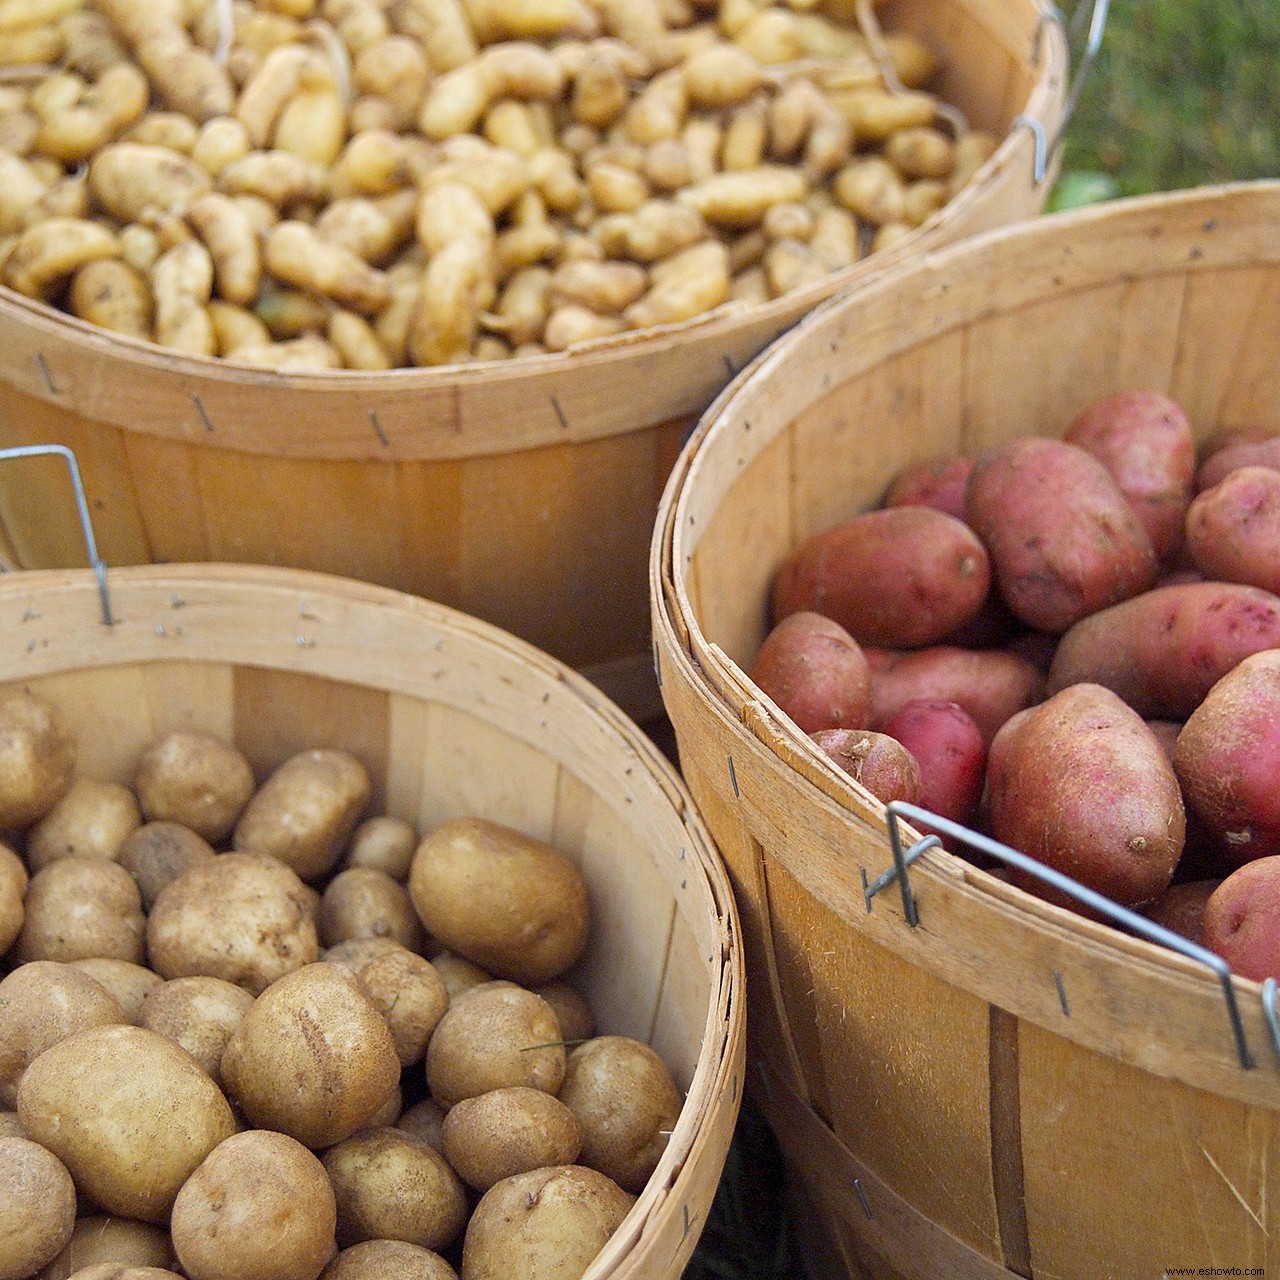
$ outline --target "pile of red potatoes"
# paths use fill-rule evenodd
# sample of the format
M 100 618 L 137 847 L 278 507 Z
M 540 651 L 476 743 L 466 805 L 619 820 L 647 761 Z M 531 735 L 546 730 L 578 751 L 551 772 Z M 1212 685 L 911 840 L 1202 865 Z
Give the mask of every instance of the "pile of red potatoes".
M 1096 402 L 1079 415 L 1062 437 L 1026 435 L 977 456 L 937 456 L 897 474 L 878 507 L 814 534 L 793 549 L 771 585 L 771 628 L 750 667 L 750 677 L 829 757 L 881 800 L 906 800 L 1011 846 L 1221 955 L 1241 977 L 1280 976 L 1280 543 L 1280 436 L 1249 430 L 1222 431 L 1198 447 L 1185 411 L 1164 393 L 1133 389 Z M 1037 879 L 1009 871 L 1016 884 L 1064 906 L 1086 910 Z

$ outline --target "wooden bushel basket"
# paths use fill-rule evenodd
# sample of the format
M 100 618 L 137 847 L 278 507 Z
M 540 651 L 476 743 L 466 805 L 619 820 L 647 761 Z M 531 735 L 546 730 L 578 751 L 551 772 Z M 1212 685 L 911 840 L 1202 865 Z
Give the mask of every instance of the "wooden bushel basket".
M 935 847 L 907 873 L 918 924 L 910 925 L 899 882 L 865 894 L 893 864 L 885 807 L 835 768 L 744 675 L 765 632 L 768 585 L 783 557 L 807 534 L 878 504 L 890 478 L 905 464 L 940 452 L 977 452 L 1023 434 L 1060 434 L 1087 403 L 1123 389 L 1149 387 L 1174 396 L 1199 433 L 1249 424 L 1280 432 L 1280 184 L 1259 182 L 1117 202 L 1009 228 L 866 278 L 773 345 L 708 410 L 681 457 L 663 499 L 650 568 L 660 677 L 687 782 L 729 868 L 743 921 L 749 1000 L 748 1086 L 773 1125 L 797 1190 L 809 1209 L 801 1230 L 829 1275 L 965 1280 L 1148 1280 L 1182 1267 L 1240 1267 L 1215 1274 L 1262 1275 L 1280 1268 L 1280 1043 L 1275 1034 L 1274 988 L 1216 974 L 1204 963 L 1050 905 Z
M 58 442 L 75 450 L 107 563 L 226 561 L 270 564 L 335 573 L 435 599 L 495 624 L 583 671 L 637 719 L 661 710 L 652 675 L 646 561 L 658 500 L 688 427 L 734 372 L 813 306 L 877 264 L 873 258 L 769 304 L 514 363 L 368 373 L 284 374 L 184 356 L 95 329 L 0 287 L 0 446 Z M 1063 125 L 1068 55 L 1066 35 L 1045 0 L 892 0 L 879 11 L 884 27 L 915 33 L 937 50 L 946 67 L 935 91 L 1003 142 L 964 192 L 883 258 L 896 258 L 1041 212 L 1052 173 L 1036 174 Z M 0 476 L 0 530 L 12 565 L 24 568 L 66 567 L 83 562 L 62 476 L 35 466 Z
M 588 951 L 568 975 L 593 1005 L 601 1030 L 645 1039 L 669 1064 L 687 1098 L 659 1165 L 627 1217 L 586 1273 L 588 1278 L 679 1278 L 705 1224 L 733 1132 L 742 1092 L 744 1025 L 741 948 L 732 898 L 724 872 L 673 768 L 640 731 L 577 673 L 485 623 L 392 590 L 304 571 L 213 564 L 109 569 L 103 599 L 91 571 L 38 570 L 0 580 L 0 682 L 27 687 L 62 708 L 79 740 L 78 772 L 97 779 L 129 783 L 141 749 L 160 732 L 191 728 L 214 732 L 242 749 L 260 776 L 299 749 L 338 746 L 360 757 L 375 782 L 369 811 L 398 814 L 424 830 L 455 815 L 482 814 L 553 842 L 578 862 L 587 878 L 593 919 Z

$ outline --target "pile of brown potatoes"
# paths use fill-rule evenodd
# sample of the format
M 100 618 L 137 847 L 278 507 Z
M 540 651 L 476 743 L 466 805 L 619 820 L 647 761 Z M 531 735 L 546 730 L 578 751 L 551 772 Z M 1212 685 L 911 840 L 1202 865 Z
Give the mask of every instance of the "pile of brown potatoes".
M 881 29 L 869 0 L 109 0 L 1 0 L 0 67 L 31 71 L 0 82 L 0 283 L 112 331 L 192 354 L 275 368 L 384 370 L 530 355 L 768 301 L 844 268 L 923 224 L 965 185 L 996 146 L 929 90 L 940 61 L 918 38 Z
M 1028 434 L 978 455 L 931 458 L 896 475 L 878 507 L 811 536 L 794 549 L 772 582 L 772 628 L 754 658 L 751 677 L 835 762 L 882 800 L 904 800 L 976 829 L 1214 951 L 1243 977 L 1280 977 L 1280 591 L 1280 437 L 1261 430 L 1221 431 L 1199 447 L 1183 408 L 1164 394 L 1139 389 L 1106 397 L 1081 412 L 1061 438 Z M 1077 900 L 1020 871 L 1011 871 L 1016 884 L 1064 906 L 1088 912 Z M 948 839 L 955 852 L 981 860 L 974 848 Z
M 661 1057 L 640 1039 L 599 1033 L 590 1003 L 566 976 L 588 942 L 591 903 L 579 866 L 554 846 L 480 817 L 453 818 L 422 834 L 402 818 L 370 813 L 371 778 L 355 755 L 331 748 L 299 751 L 260 780 L 235 746 L 202 731 L 167 731 L 144 751 L 129 786 L 77 774 L 77 745 L 53 704 L 16 687 L 0 695 L 0 1010 L 0 1280 L 318 1280 L 482 1280 L 581 1275 L 622 1221 L 658 1164 L 684 1099 Z

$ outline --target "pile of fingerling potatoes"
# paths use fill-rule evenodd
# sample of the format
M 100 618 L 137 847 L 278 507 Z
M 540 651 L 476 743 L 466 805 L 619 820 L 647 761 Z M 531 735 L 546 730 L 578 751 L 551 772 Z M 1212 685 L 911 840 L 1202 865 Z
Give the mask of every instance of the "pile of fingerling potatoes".
M 130 784 L 99 782 L 76 771 L 77 744 L 56 707 L 27 690 L 10 687 L 0 699 L 0 993 L 0 1277 L 6 1280 L 448 1280 L 581 1275 L 626 1215 L 658 1164 L 684 1098 L 666 1063 L 645 1041 L 599 1032 L 590 1003 L 566 975 L 589 940 L 591 906 L 579 866 L 556 847 L 479 816 L 450 819 L 427 831 L 370 808 L 371 778 L 354 754 L 326 747 L 296 752 L 259 781 L 241 751 L 215 735 L 188 729 L 162 733 L 143 751 Z
M 939 56 L 916 37 L 883 29 L 869 0 L 129 0 L 0 0 L 0 283 L 105 329 L 181 352 L 273 368 L 378 370 L 496 360 L 567 349 L 629 331 L 682 323 L 716 309 L 753 307 L 812 283 L 900 240 L 946 204 L 994 151 L 995 141 L 930 91 Z
M 1243 978 L 1280 977 L 1280 586 L 1280 435 L 1244 428 L 1217 431 L 1198 447 L 1185 411 L 1166 393 L 1134 388 L 1093 402 L 1070 423 L 1063 437 L 1029 434 L 982 452 L 927 458 L 895 474 L 877 507 L 809 535 L 794 548 L 771 581 L 769 629 L 750 665 L 751 678 L 836 765 L 885 802 L 904 801 L 991 837 L 1220 956 Z M 1079 899 L 947 832 L 943 845 L 1044 899 L 1098 919 Z

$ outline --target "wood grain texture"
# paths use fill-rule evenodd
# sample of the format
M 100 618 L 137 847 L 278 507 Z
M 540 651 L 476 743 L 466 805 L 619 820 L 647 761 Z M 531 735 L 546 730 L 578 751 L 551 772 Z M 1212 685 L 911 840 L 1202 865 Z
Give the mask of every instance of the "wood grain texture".
M 436 599 L 505 628 L 591 676 L 639 720 L 660 711 L 650 655 L 646 560 L 658 503 L 691 416 L 701 413 L 729 379 L 780 334 L 852 281 L 901 259 L 1040 212 L 1049 188 L 1032 177 L 1033 135 L 1012 122 L 1023 113 L 1055 137 L 1061 122 L 1067 59 L 1064 35 L 1038 0 L 889 0 L 882 20 L 926 39 L 949 69 L 938 89 L 975 123 L 1001 138 L 997 151 L 963 192 L 898 246 L 760 307 L 722 312 L 563 353 L 503 363 L 367 373 L 284 374 L 182 355 L 108 333 L 0 288 L 0 446 L 59 443 L 75 449 L 90 497 L 101 554 L 108 563 L 223 561 L 298 567 L 353 577 Z M 20 475 L 0 469 L 0 546 L 12 544 L 14 565 L 26 568 L 80 566 L 85 558 L 64 473 L 28 462 Z
M 77 736 L 79 774 L 128 783 L 141 752 L 159 732 L 182 727 L 216 732 L 245 751 L 260 779 L 295 752 L 316 745 L 352 750 L 373 774 L 375 809 L 404 817 L 424 832 L 446 816 L 480 813 L 554 842 L 581 865 L 594 920 L 587 953 L 568 976 L 590 1000 L 603 1030 L 645 1038 L 669 1064 L 687 1098 L 656 1174 L 587 1274 L 590 1280 L 677 1280 L 693 1251 L 716 1190 L 742 1096 L 745 1055 L 743 959 L 732 891 L 686 789 L 666 759 L 640 730 L 571 669 L 486 623 L 385 588 L 298 571 L 242 566 L 115 567 L 107 573 L 114 625 L 101 620 L 96 579 L 88 570 L 37 570 L 0 578 L 0 686 L 23 685 L 59 706 Z
M 1241 1063 L 1219 979 L 1201 964 L 1041 902 L 938 849 L 925 854 L 909 872 L 919 925 L 908 925 L 896 884 L 867 902 L 861 888 L 892 866 L 884 807 L 826 759 L 744 675 L 765 630 L 772 570 L 805 534 L 875 505 L 900 466 L 943 452 L 977 452 L 1024 434 L 1060 434 L 1087 403 L 1139 383 L 1183 402 L 1198 436 L 1247 422 L 1280 431 L 1280 236 L 1280 182 L 1182 192 L 1087 209 L 993 232 L 862 281 L 773 345 L 700 421 L 665 493 L 649 561 L 654 634 L 682 765 L 714 835 L 731 830 L 734 849 L 755 842 L 759 870 L 732 878 L 753 924 L 747 938 L 749 972 L 775 972 L 773 987 L 749 998 L 774 1005 L 762 1024 L 785 1039 L 785 1052 L 763 1044 L 762 1062 L 799 1058 L 777 1118 L 779 1143 L 830 1218 L 814 1227 L 867 1274 L 881 1265 L 916 1280 L 960 1273 L 1141 1280 L 1169 1265 L 1276 1265 L 1270 1216 L 1280 1199 L 1272 1156 L 1280 1104 L 1280 1065 L 1255 982 L 1232 981 L 1251 1061 Z M 935 1231 L 970 1250 L 930 1271 L 942 1256 L 910 1214 L 870 1221 L 848 1177 L 832 1183 L 837 1145 L 876 1184 L 892 1189 Z M 880 1100 L 884 1117 L 854 1132 L 837 1099 Z M 952 1057 L 966 1084 L 931 1077 L 925 1063 Z M 921 1172 L 900 1154 L 914 1143 L 939 1167 Z M 951 1202 L 939 1192 L 951 1174 L 961 1190 Z M 922 1049 L 912 1035 L 920 1025 L 936 1034 Z M 732 790 L 722 762 L 735 761 Z

